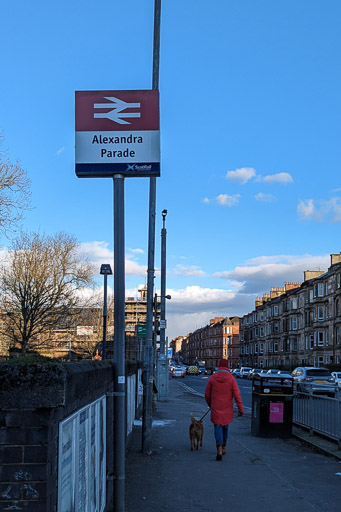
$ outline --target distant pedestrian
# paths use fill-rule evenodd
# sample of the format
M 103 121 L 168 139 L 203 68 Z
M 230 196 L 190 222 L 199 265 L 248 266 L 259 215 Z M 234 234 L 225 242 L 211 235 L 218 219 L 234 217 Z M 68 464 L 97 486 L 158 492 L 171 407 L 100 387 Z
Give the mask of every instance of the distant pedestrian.
M 222 461 L 222 455 L 226 455 L 226 446 L 228 435 L 228 426 L 233 420 L 233 398 L 238 406 L 238 416 L 242 416 L 244 412 L 240 391 L 236 381 L 228 369 L 228 361 L 221 358 L 217 372 L 212 375 L 208 381 L 205 391 L 205 399 L 208 405 L 211 409 L 211 420 L 214 425 L 214 431 L 217 449 L 216 461 Z

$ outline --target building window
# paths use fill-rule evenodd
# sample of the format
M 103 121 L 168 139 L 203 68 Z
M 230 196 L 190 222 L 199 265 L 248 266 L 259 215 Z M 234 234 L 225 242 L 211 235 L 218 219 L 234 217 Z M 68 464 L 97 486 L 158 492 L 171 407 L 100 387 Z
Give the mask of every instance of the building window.
M 278 316 L 278 311 L 279 313 L 278 306 L 279 305 L 274 305 L 273 308 L 273 312 L 274 316 Z
M 340 288 L 341 284 L 341 273 L 338 273 L 336 277 L 338 278 L 336 280 L 337 288 Z
M 339 345 L 340 343 L 340 326 L 336 328 L 336 344 Z
M 314 335 L 312 334 L 308 337 L 310 337 L 310 349 L 313 349 L 314 347 Z
M 319 321 L 323 321 L 324 319 L 324 306 L 318 306 L 317 311 L 317 316 Z
M 322 282 L 323 283 L 318 283 L 314 285 L 314 297 L 323 297 L 324 295 L 324 283 Z
M 298 298 L 294 297 L 290 299 L 290 309 L 294 310 L 297 309 L 297 299 Z
M 295 316 L 289 318 L 289 330 L 297 330 L 297 317 Z
M 320 346 L 324 346 L 324 331 L 317 331 L 317 345 Z

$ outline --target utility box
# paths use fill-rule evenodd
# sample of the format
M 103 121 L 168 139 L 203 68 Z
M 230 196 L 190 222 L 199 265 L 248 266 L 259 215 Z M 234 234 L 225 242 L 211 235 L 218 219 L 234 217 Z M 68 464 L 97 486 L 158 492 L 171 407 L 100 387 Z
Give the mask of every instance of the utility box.
M 256 436 L 263 437 L 272 437 L 287 438 L 291 437 L 292 433 L 293 397 L 293 380 L 291 376 L 273 375 L 262 375 L 256 374 L 252 381 L 252 405 L 251 428 L 251 433 Z

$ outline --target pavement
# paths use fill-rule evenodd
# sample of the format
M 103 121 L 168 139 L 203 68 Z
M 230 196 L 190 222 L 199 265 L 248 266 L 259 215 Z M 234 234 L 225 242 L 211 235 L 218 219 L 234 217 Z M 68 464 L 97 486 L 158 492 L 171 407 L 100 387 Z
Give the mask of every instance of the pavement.
M 126 463 L 126 512 L 227 512 L 253 512 L 258 509 L 264 512 L 341 512 L 341 460 L 335 443 L 325 450 L 320 446 L 311 444 L 301 429 L 295 428 L 295 435 L 289 439 L 255 437 L 251 432 L 251 420 L 250 413 L 235 418 L 230 427 L 226 454 L 221 462 L 215 460 L 216 450 L 212 423 L 208 414 L 203 421 L 205 429 L 203 447 L 197 451 L 191 451 L 188 432 L 191 412 L 199 419 L 208 409 L 201 394 L 193 394 L 181 379 L 170 379 L 168 401 L 157 403 L 153 416 L 152 443 L 152 453 L 148 455 L 141 453 L 141 422 L 137 421 L 128 444 Z

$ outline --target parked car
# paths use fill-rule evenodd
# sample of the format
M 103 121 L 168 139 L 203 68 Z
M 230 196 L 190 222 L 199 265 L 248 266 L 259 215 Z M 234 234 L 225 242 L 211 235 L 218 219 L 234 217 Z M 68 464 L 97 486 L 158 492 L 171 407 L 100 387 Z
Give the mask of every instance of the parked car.
M 280 370 L 278 369 L 269 369 L 266 373 L 269 375 L 274 374 L 272 375 L 277 375 Z
M 311 389 L 313 394 L 322 394 L 330 396 L 335 396 L 336 386 L 335 381 L 329 370 L 327 368 L 307 367 L 298 367 L 293 370 L 291 376 L 293 377 L 295 389 L 299 392 L 304 392 L 309 393 Z
M 340 387 L 341 389 L 341 372 L 332 372 L 331 374 L 333 377 L 335 382 L 339 389 Z
M 261 369 L 254 368 L 250 370 L 248 374 L 248 379 L 252 379 L 255 375 L 260 374 L 262 371 L 262 369 Z
M 185 370 L 180 366 L 175 366 L 171 372 L 172 378 L 179 377 L 180 377 L 184 378 L 185 374 Z
M 250 367 L 241 367 L 240 372 L 240 377 L 244 379 L 246 379 L 248 376 L 249 371 L 253 369 Z
M 292 377 L 291 373 L 288 371 L 284 370 L 280 370 L 276 373 L 279 375 L 285 377 Z
M 240 369 L 235 369 L 232 371 L 232 375 L 236 378 L 240 378 Z

